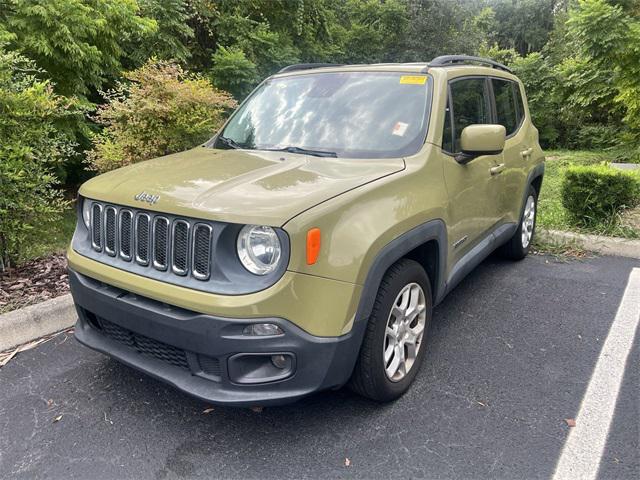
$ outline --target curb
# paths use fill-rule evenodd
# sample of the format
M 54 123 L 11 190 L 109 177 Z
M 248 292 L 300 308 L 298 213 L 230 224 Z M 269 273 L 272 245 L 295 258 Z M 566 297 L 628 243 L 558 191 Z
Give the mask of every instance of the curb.
M 7 350 L 41 337 L 66 329 L 74 325 L 77 319 L 77 313 L 71 295 L 67 294 L 62 296 L 0 315 L 0 351 Z
M 576 245 L 590 251 L 605 255 L 625 257 L 629 258 L 640 259 L 640 240 L 635 240 L 613 237 L 575 233 L 562 231 L 539 229 L 537 233 L 540 240 L 554 244 L 561 244 Z

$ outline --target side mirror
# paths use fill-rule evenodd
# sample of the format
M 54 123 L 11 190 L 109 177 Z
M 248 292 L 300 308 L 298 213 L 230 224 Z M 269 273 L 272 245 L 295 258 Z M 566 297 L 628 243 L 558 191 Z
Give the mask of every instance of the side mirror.
M 506 136 L 506 130 L 504 126 L 491 124 L 476 124 L 465 127 L 462 131 L 460 140 L 462 153 L 456 155 L 456 161 L 461 164 L 465 164 L 478 157 L 484 155 L 496 155 L 501 153 L 504 148 Z

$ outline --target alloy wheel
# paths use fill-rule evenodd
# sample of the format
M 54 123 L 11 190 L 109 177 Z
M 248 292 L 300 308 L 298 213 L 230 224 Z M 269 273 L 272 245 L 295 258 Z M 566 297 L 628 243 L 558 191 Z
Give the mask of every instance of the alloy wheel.
M 530 195 L 527 199 L 521 227 L 521 236 L 522 246 L 526 249 L 529 245 L 531 241 L 533 235 L 533 231 L 535 223 L 536 207 L 535 199 L 533 195 Z
M 424 291 L 418 283 L 410 283 L 404 287 L 396 297 L 387 321 L 383 350 L 383 359 L 387 378 L 393 382 L 397 382 L 403 379 L 414 365 L 422 344 L 422 340 L 426 322 L 426 301 Z

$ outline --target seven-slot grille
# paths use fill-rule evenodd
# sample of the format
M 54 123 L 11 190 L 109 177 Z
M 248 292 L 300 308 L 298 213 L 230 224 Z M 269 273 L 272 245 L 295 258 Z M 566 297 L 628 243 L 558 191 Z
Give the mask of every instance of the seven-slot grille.
M 204 281 L 209 279 L 211 272 L 213 228 L 209 225 L 196 220 L 179 218 L 172 220 L 163 215 L 150 213 L 92 202 L 90 232 L 92 249 L 126 261 L 133 261 L 139 265 L 162 271 L 170 271 L 174 274 L 182 276 L 190 275 L 199 280 Z

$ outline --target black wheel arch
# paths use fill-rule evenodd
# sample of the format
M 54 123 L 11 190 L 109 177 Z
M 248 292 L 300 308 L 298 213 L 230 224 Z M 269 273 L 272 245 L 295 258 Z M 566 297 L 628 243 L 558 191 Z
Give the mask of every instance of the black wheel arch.
M 355 322 L 365 322 L 369 316 L 377 293 L 382 280 L 388 269 L 401 258 L 410 258 L 421 264 L 427 273 L 431 284 L 434 306 L 445 294 L 445 276 L 447 252 L 447 235 L 445 223 L 440 219 L 435 219 L 415 227 L 396 238 L 383 247 L 378 254 L 372 264 L 367 275 L 356 314 Z
M 524 190 L 522 202 L 522 208 L 524 208 L 524 203 L 525 203 L 528 190 L 528 186 L 531 185 L 536 190 L 536 194 L 539 195 L 541 188 L 544 175 L 545 167 L 545 163 L 541 163 L 537 165 L 529 172 L 526 184 L 526 188 Z

